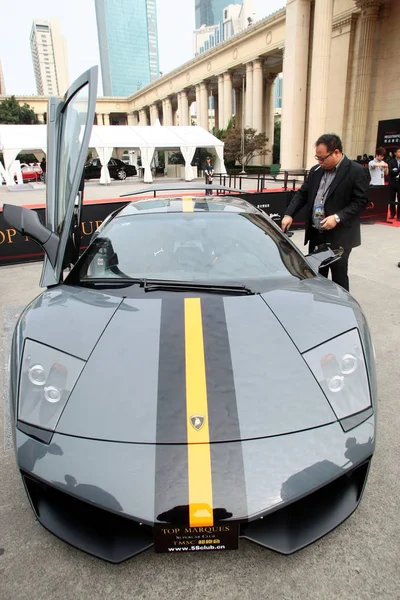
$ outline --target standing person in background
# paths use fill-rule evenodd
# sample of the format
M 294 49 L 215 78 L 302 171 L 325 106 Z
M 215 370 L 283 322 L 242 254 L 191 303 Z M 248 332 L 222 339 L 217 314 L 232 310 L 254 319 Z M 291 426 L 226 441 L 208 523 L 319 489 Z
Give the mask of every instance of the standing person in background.
M 320 269 L 320 274 L 327 277 L 330 269 L 333 281 L 349 291 L 348 266 L 349 256 L 353 247 L 361 245 L 360 214 L 368 203 L 368 193 L 369 183 L 368 171 L 360 164 L 350 160 L 344 155 L 340 138 L 334 134 L 323 134 L 316 142 L 316 158 L 318 165 L 311 168 L 307 181 L 303 184 L 290 203 L 282 220 L 281 227 L 283 231 L 289 229 L 293 221 L 293 217 L 306 205 L 305 230 L 305 245 L 308 241 L 310 254 L 319 245 L 329 243 L 333 249 L 340 247 L 344 249 L 341 258 L 328 267 Z
M 391 219 L 395 219 L 396 213 L 396 205 L 397 207 L 397 220 L 400 221 L 400 147 L 394 153 L 394 158 L 391 159 L 388 164 L 389 172 L 389 184 L 391 193 L 390 216 Z M 397 204 L 396 201 L 396 195 L 397 197 Z
M 378 186 L 385 185 L 385 175 L 388 175 L 388 164 L 384 161 L 385 153 L 385 149 L 381 147 L 376 149 L 375 158 L 368 163 L 369 172 L 371 177 L 370 184 L 372 186 Z
M 206 160 L 206 164 L 204 168 L 205 173 L 206 177 L 206 184 L 211 185 L 213 181 L 214 169 L 211 163 L 211 158 L 207 156 Z
M 42 179 L 45 184 L 46 182 L 46 159 L 44 156 L 41 162 L 40 161 L 40 166 L 42 170 L 43 176 L 42 174 Z

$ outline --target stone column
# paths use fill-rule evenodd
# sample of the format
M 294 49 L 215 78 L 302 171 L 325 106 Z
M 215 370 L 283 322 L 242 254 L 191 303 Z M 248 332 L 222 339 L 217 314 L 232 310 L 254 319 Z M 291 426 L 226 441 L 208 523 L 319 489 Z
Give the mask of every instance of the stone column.
M 273 163 L 273 152 L 272 154 L 274 139 L 274 86 L 277 74 L 271 72 L 267 77 L 265 83 L 265 98 L 264 121 L 264 130 L 268 140 L 267 147 L 270 151 L 265 157 L 264 164 L 269 165 Z
M 304 145 L 306 110 L 306 103 L 308 68 L 309 41 L 310 27 L 310 0 L 287 0 L 286 9 L 286 23 L 285 30 L 292 33 L 286 36 L 283 66 L 283 86 L 281 132 L 281 163 L 283 169 L 298 169 L 304 167 Z
M 137 125 L 137 120 L 135 116 L 135 113 L 130 113 L 128 114 L 127 115 L 127 122 L 128 126 L 133 126 Z
M 200 93 L 201 115 L 202 127 L 209 131 L 209 125 L 208 102 L 208 84 L 204 81 L 200 83 Z
M 214 101 L 214 124 L 215 130 L 216 132 L 219 128 L 219 97 L 218 95 L 214 95 L 213 97 Z
M 146 110 L 144 109 L 140 109 L 139 112 L 139 125 L 142 126 L 146 126 L 148 125 L 147 114 Z
M 263 75 L 262 64 L 261 60 L 258 59 L 253 61 L 253 112 L 252 125 L 255 130 L 260 134 L 263 130 Z
M 224 117 L 223 128 L 226 129 L 232 116 L 232 76 L 229 71 L 224 73 Z
M 188 100 L 188 114 L 189 124 L 191 127 L 192 123 L 192 107 L 193 101 L 189 101 L 189 97 Z
M 245 103 L 245 120 L 244 127 L 252 127 L 253 121 L 253 67 L 252 63 L 246 63 L 246 80 Z
M 235 124 L 236 128 L 241 129 L 242 125 L 243 115 L 243 97 L 242 88 L 235 88 L 236 105 Z
M 179 125 L 183 124 L 182 123 L 182 115 L 181 98 L 181 94 L 180 90 L 177 94 L 177 111 L 179 118 Z
M 375 40 L 375 32 L 379 9 L 383 1 L 376 1 L 356 0 L 357 7 L 361 8 L 360 29 L 356 75 L 355 95 L 353 129 L 351 149 L 350 155 L 354 157 L 365 152 L 366 131 L 368 114 L 373 52 Z
M 98 126 L 103 125 L 103 115 L 100 113 L 96 113 L 97 123 Z
M 151 116 L 152 118 L 151 125 L 155 125 L 156 121 L 159 120 L 159 112 L 157 104 L 153 104 L 151 107 Z
M 332 31 L 333 11 L 333 0 L 319 0 L 315 3 L 314 10 L 313 35 L 311 65 L 311 72 L 309 96 L 308 109 L 308 131 L 306 137 L 305 168 L 310 169 L 315 163 L 315 142 L 319 136 L 325 133 L 326 121 L 326 113 L 328 93 L 328 81 Z
M 107 114 L 103 114 L 104 125 L 110 125 L 110 115 L 109 113 Z
M 187 92 L 186 90 L 182 90 L 180 94 L 181 96 L 181 113 L 180 124 L 184 126 L 190 125 L 189 124 L 189 109 Z
M 219 128 L 223 129 L 225 120 L 224 117 L 224 78 L 223 74 L 219 74 L 221 75 L 218 75 L 218 118 Z
M 202 117 L 201 110 L 201 99 L 200 88 L 200 84 L 195 85 L 196 99 L 196 116 L 197 126 L 202 126 L 202 120 L 201 122 Z
M 172 106 L 171 102 L 171 98 L 168 97 L 164 100 L 165 104 L 164 125 L 168 126 L 172 126 L 173 124 Z

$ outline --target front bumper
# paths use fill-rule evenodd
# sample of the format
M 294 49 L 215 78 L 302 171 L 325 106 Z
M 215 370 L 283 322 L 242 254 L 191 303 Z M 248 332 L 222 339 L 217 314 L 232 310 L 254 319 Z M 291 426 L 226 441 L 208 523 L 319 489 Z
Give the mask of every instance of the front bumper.
M 60 538 L 84 551 L 111 562 L 121 562 L 151 547 L 153 543 L 152 527 L 155 522 L 174 522 L 173 518 L 161 518 L 161 514 L 174 514 L 173 508 L 187 504 L 187 483 L 184 479 L 187 457 L 186 446 L 164 446 L 168 472 L 156 472 L 155 445 L 124 444 L 91 440 L 56 434 L 48 446 L 16 430 L 16 440 L 19 466 L 32 507 L 43 526 Z M 336 423 L 316 429 L 279 437 L 212 445 L 213 504 L 219 512 L 240 523 L 240 536 L 283 554 L 289 554 L 302 548 L 329 532 L 349 516 L 359 504 L 367 477 L 374 446 L 374 415 L 347 433 Z M 243 459 L 244 482 L 238 482 L 237 471 L 228 459 L 236 454 L 230 450 L 238 445 Z M 245 491 L 245 498 L 237 492 L 239 488 Z

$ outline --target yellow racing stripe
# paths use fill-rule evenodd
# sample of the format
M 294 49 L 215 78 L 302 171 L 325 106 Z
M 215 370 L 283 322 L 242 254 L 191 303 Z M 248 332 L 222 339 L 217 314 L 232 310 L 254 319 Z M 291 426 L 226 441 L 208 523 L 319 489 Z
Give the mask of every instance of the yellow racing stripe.
M 193 200 L 192 196 L 183 196 L 182 199 L 182 208 L 183 212 L 193 212 L 194 208 L 193 207 Z
M 186 394 L 188 457 L 189 505 L 189 521 L 190 527 L 213 526 L 214 522 L 213 515 L 212 484 L 207 395 L 201 304 L 200 298 L 185 298 L 185 350 L 186 372 Z

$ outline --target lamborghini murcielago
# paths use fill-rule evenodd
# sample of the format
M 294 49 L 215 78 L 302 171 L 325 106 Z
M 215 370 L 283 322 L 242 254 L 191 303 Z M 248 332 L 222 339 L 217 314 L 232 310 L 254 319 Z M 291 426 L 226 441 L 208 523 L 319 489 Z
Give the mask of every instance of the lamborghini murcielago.
M 3 215 L 19 232 L 39 242 L 46 252 L 41 283 L 45 290 L 21 313 L 12 339 L 10 389 L 11 415 L 18 468 L 36 517 L 45 528 L 72 545 L 111 562 L 120 562 L 153 546 L 156 552 L 214 551 L 237 548 L 240 537 L 287 555 L 317 540 L 348 518 L 360 503 L 375 446 L 376 386 L 373 346 L 361 307 L 345 290 L 318 274 L 318 267 L 340 259 L 340 250 L 327 248 L 305 257 L 272 219 L 236 194 L 207 185 L 199 194 L 130 199 L 101 224 L 84 253 L 79 251 L 80 187 L 94 113 L 97 72 L 95 68 L 81 76 L 62 100 L 49 101 L 46 225 L 42 224 L 34 211 L 6 204 Z

